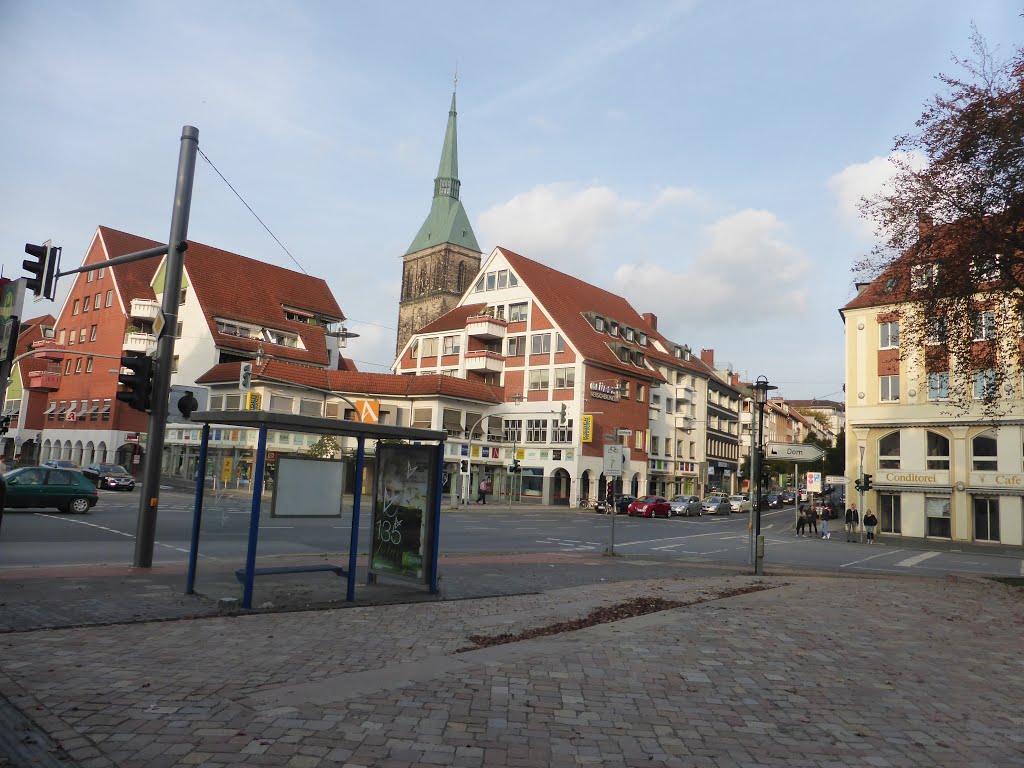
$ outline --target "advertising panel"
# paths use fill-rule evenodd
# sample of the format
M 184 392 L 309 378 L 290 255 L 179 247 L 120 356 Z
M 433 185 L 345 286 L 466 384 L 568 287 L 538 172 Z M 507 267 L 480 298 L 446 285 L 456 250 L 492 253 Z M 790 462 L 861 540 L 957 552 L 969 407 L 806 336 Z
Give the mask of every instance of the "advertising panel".
M 399 444 L 379 444 L 377 450 L 377 473 L 374 486 L 373 514 L 371 528 L 370 571 L 404 578 L 423 583 L 430 581 L 428 560 L 432 545 L 433 516 L 437 508 L 438 453 L 435 447 Z

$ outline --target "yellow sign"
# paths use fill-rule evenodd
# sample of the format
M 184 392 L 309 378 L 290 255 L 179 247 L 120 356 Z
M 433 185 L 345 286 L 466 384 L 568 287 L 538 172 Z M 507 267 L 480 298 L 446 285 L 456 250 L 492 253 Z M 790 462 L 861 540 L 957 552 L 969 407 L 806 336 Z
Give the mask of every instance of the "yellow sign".
M 593 432 L 593 415 L 587 414 L 583 414 L 581 421 L 581 442 L 592 442 Z
M 366 423 L 379 423 L 379 413 L 380 405 L 379 401 L 367 400 L 357 400 L 354 401 L 359 415 L 359 421 Z
M 245 400 L 245 410 L 261 410 L 261 394 L 257 392 L 247 392 Z
M 233 462 L 231 458 L 223 458 L 221 478 L 222 482 L 226 484 L 231 483 L 232 475 Z

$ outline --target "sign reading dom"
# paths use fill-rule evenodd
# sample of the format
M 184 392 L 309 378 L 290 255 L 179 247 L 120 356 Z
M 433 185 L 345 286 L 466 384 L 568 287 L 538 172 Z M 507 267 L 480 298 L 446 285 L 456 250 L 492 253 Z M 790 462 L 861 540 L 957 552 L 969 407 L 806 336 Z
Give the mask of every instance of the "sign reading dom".
M 428 560 L 432 551 L 431 539 L 437 507 L 438 452 L 434 447 L 396 444 L 380 444 L 377 449 L 377 474 L 375 479 L 371 538 L 370 571 L 405 578 L 419 582 L 428 582 L 430 577 Z

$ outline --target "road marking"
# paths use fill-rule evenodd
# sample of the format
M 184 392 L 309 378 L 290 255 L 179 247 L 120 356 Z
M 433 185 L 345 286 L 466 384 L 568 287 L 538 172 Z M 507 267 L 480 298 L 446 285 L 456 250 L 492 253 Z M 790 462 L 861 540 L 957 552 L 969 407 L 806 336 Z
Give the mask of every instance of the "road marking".
M 39 516 L 87 526 L 133 539 L 136 538 L 135 534 L 125 532 L 82 520 L 78 520 L 60 516 L 43 513 L 33 513 Z M 190 550 L 162 543 L 154 540 L 154 544 L 162 547 L 185 553 L 189 553 Z
M 911 567 L 926 560 L 939 555 L 939 552 L 926 552 L 909 558 L 894 564 L 900 567 Z
M 855 565 L 889 554 L 894 554 L 905 550 L 901 549 L 897 549 L 890 552 L 882 552 L 877 554 L 860 560 L 847 563 L 843 564 L 838 567 L 843 568 L 853 565 Z
M 720 536 L 720 532 L 715 531 L 710 533 L 693 534 L 685 536 L 669 537 L 657 539 L 637 541 L 627 542 L 616 542 L 616 547 L 636 545 L 640 544 L 657 543 L 667 541 L 671 541 L 679 539 L 687 539 L 710 536 Z
M 273 526 L 261 525 L 260 528 L 261 530 L 280 529 L 293 529 L 295 526 Z
M 524 531 L 536 531 L 541 530 L 540 528 L 528 527 L 518 527 L 513 530 Z

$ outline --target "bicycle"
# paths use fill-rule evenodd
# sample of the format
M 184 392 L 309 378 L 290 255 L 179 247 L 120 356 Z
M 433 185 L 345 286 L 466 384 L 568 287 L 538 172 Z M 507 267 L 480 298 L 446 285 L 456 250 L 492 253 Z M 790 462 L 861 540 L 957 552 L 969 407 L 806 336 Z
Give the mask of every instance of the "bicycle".
M 579 501 L 579 508 L 585 509 L 592 505 L 588 497 L 581 497 Z

